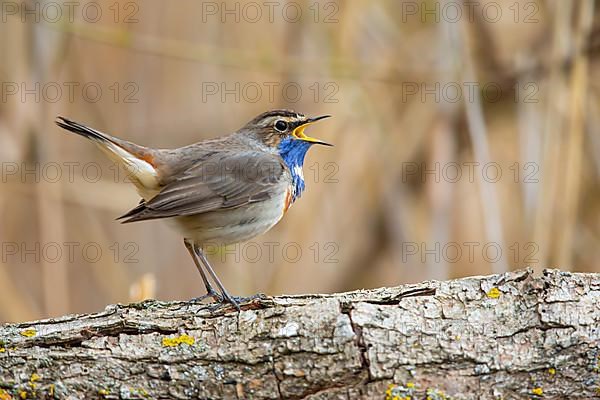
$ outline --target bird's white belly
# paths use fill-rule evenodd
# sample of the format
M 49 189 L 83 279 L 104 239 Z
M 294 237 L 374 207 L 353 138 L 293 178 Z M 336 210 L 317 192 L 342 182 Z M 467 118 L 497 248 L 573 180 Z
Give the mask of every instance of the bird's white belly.
M 193 240 L 200 246 L 214 245 L 219 246 L 241 242 L 249 240 L 269 230 L 282 218 L 286 204 L 287 192 L 284 190 L 268 199 L 263 201 L 249 204 L 241 207 L 189 216 L 175 217 L 171 222 L 177 230 L 183 233 L 184 237 Z

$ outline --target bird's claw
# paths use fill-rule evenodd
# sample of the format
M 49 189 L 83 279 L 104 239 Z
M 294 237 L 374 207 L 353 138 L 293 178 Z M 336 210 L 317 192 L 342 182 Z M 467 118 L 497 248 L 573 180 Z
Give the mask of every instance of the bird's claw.
M 210 291 L 210 292 L 200 297 L 195 298 L 190 301 L 201 302 L 209 298 L 213 298 L 214 303 L 210 305 L 212 311 L 215 311 L 220 308 L 229 305 L 233 306 L 240 313 L 242 304 L 251 302 L 258 299 L 265 299 L 268 297 L 261 293 L 246 297 L 237 296 L 233 296 L 226 292 L 223 294 L 216 293 L 215 291 Z
M 261 293 L 257 293 L 257 294 L 250 296 L 246 297 L 236 296 L 232 296 L 233 299 L 239 303 L 248 303 L 254 301 L 252 300 L 261 299 L 266 299 L 267 297 L 265 294 Z
M 238 302 L 237 298 L 230 295 L 226 292 L 223 295 L 223 299 L 221 300 L 221 304 L 224 305 L 228 303 L 234 306 L 239 313 L 241 311 L 240 302 Z
M 205 295 L 193 298 L 189 301 L 194 302 L 198 302 L 198 303 L 210 298 L 211 299 L 215 302 L 217 303 L 221 303 L 223 302 L 223 298 L 220 294 L 213 290 L 209 290 Z

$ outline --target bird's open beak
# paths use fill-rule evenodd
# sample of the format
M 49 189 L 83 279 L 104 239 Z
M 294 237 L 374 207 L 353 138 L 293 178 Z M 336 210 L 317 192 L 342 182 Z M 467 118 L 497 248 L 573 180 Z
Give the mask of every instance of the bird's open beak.
M 301 125 L 295 128 L 292 134 L 296 138 L 310 143 L 323 145 L 328 146 L 333 146 L 333 145 L 317 139 L 308 136 L 303 133 L 306 127 L 319 120 L 324 119 L 330 117 L 330 115 L 318 116 L 320 117 L 311 118 Z

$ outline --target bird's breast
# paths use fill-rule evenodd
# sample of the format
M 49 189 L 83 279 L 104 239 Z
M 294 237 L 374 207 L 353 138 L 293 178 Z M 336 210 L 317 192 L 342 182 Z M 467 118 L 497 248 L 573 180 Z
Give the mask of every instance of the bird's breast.
M 252 202 L 239 207 L 194 215 L 178 217 L 174 218 L 175 226 L 186 237 L 194 240 L 200 244 L 210 244 L 223 245 L 246 241 L 266 232 L 280 221 L 292 202 L 290 184 L 281 182 L 272 188 L 270 195 L 267 199 L 257 202 Z

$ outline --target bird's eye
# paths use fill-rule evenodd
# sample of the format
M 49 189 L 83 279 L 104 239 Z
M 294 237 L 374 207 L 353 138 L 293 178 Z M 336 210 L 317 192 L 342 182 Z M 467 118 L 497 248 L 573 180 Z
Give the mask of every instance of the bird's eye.
M 282 120 L 278 120 L 275 124 L 275 129 L 280 132 L 285 132 L 288 128 L 288 124 L 286 121 Z

